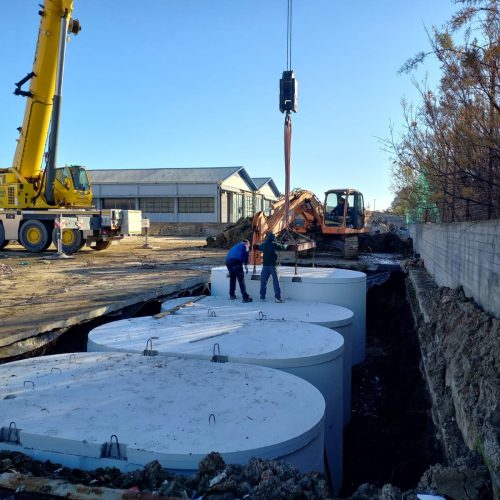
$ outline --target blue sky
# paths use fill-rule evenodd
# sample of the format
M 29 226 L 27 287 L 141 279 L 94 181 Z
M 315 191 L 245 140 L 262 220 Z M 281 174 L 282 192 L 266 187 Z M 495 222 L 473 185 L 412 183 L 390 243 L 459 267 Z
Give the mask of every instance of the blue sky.
M 75 0 L 73 15 L 81 21 L 83 31 L 68 44 L 58 164 L 78 164 L 93 168 L 128 168 L 244 166 L 252 177 L 273 177 L 279 188 L 284 190 L 283 117 L 278 108 L 278 86 L 282 71 L 286 69 L 286 0 Z M 299 85 L 299 111 L 293 117 L 292 167 L 291 186 L 310 189 L 322 199 L 324 190 L 352 186 L 363 191 L 367 205 L 386 208 L 392 199 L 389 155 L 382 150 L 378 139 L 388 137 L 391 122 L 397 130 L 402 120 L 401 99 L 418 100 L 409 75 L 396 74 L 406 59 L 429 47 L 425 27 L 443 24 L 457 8 L 450 0 L 294 0 L 292 63 Z M 31 71 L 39 21 L 37 13 L 39 0 L 0 0 L 2 11 L 0 23 L 0 166 L 10 166 L 15 149 L 16 129 L 22 122 L 25 101 L 13 95 L 14 83 Z M 437 78 L 437 68 L 429 61 L 414 76 L 422 80 L 428 71 L 432 82 Z

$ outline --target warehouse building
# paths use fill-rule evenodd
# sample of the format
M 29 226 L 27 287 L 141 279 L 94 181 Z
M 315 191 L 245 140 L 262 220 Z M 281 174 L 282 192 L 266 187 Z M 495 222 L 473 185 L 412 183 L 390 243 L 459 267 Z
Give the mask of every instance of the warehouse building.
M 90 170 L 89 174 L 93 188 L 94 202 L 97 208 L 140 209 L 150 220 L 153 231 L 163 234 L 196 235 L 216 235 L 224 226 L 241 218 L 250 216 L 259 211 L 268 209 L 280 194 L 272 178 L 251 178 L 243 167 L 197 168 L 120 169 Z

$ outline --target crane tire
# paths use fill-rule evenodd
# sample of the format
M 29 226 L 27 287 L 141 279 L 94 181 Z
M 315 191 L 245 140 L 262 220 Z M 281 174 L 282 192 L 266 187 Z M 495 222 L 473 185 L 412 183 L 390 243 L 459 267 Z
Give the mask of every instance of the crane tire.
M 6 240 L 5 237 L 5 231 L 2 223 L 0 221 L 0 250 L 4 248 L 9 242 L 9 240 Z
M 106 249 L 110 247 L 112 243 L 112 242 L 108 240 L 109 241 L 97 241 L 94 247 L 93 245 L 91 248 L 97 251 L 101 251 Z
M 26 250 L 33 253 L 37 253 L 45 251 L 50 244 L 49 232 L 47 226 L 42 221 L 36 220 L 30 220 L 23 223 L 19 232 L 19 241 Z
M 62 252 L 69 255 L 77 252 L 84 246 L 85 242 L 81 231 L 77 229 L 63 228 L 62 237 Z M 57 250 L 57 230 L 55 227 L 52 232 L 52 240 Z

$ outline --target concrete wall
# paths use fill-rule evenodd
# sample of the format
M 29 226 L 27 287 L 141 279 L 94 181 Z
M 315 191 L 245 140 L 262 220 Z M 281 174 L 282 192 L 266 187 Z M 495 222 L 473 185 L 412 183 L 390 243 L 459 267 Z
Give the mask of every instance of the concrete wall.
M 433 277 L 438 285 L 452 288 L 463 287 L 466 296 L 471 297 L 486 311 L 499 318 L 500 314 L 500 219 L 490 221 L 468 222 L 441 224 L 418 224 L 410 226 L 415 252 L 419 253 L 424 262 L 425 268 Z
M 171 236 L 182 236 L 193 237 L 198 236 L 205 237 L 218 235 L 226 226 L 226 224 L 214 223 L 167 223 L 151 221 L 150 234 L 154 235 Z

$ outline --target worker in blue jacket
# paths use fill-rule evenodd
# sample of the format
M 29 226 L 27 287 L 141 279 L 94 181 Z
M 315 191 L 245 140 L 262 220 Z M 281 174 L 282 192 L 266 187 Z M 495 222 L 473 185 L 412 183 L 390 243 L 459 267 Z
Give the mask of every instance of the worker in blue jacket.
M 252 299 L 246 291 L 245 279 L 243 269 L 243 265 L 247 274 L 248 272 L 248 264 L 250 244 L 248 240 L 243 240 L 243 241 L 233 246 L 227 254 L 225 263 L 228 270 L 229 271 L 230 283 L 229 295 L 231 300 L 236 299 L 236 280 L 238 280 L 243 302 L 252 302 Z
M 278 243 L 274 234 L 270 232 L 263 243 L 259 245 L 259 250 L 261 250 L 263 254 L 263 265 L 261 275 L 260 297 L 261 301 L 264 301 L 266 296 L 267 282 L 272 275 L 275 298 L 275 301 L 279 303 L 283 302 L 277 272 L 277 268 L 278 250 L 286 250 L 287 245 Z

